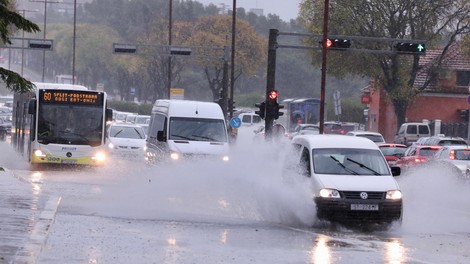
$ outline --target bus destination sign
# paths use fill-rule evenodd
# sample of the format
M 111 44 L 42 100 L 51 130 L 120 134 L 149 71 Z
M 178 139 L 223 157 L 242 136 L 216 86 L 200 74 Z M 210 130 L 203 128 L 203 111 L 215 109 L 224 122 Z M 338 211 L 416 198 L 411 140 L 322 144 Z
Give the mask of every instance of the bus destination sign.
M 87 105 L 103 105 L 103 93 L 99 92 L 85 91 L 63 90 L 47 90 L 41 89 L 39 95 L 39 99 L 41 103 L 55 103 Z

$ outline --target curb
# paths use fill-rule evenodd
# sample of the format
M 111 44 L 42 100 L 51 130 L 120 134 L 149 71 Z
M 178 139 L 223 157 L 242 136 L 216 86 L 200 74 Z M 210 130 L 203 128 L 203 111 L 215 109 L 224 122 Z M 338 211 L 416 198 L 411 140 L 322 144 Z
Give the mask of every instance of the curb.
M 43 197 L 47 199 L 45 202 L 44 207 L 40 212 L 35 222 L 33 227 L 26 237 L 26 242 L 16 253 L 13 259 L 15 264 L 34 264 L 38 259 L 47 241 L 50 231 L 55 220 L 56 213 L 62 197 L 52 195 L 51 196 L 44 192 Z M 11 171 L 0 166 L 0 177 L 10 177 L 22 183 L 29 184 L 34 184 L 29 181 L 16 175 Z

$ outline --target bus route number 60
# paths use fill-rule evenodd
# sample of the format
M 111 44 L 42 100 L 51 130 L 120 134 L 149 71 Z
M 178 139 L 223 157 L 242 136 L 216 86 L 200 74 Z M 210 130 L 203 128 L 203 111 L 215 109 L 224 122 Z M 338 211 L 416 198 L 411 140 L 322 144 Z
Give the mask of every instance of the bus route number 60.
M 47 92 L 45 94 L 44 92 L 43 99 L 46 101 L 50 101 L 51 99 L 51 93 Z

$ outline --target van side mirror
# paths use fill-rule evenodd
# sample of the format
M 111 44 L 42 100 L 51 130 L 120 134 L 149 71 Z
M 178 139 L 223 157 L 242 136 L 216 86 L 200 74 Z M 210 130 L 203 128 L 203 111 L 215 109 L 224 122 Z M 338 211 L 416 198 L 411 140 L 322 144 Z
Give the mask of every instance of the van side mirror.
M 390 167 L 391 171 L 393 176 L 399 176 L 401 173 L 401 168 L 399 167 Z
M 113 116 L 113 110 L 108 108 L 107 107 L 105 114 L 105 118 L 106 122 L 112 122 Z
M 157 132 L 157 140 L 159 141 L 166 142 L 166 139 L 164 135 L 164 131 L 160 130 Z
M 34 115 L 35 113 L 36 115 L 36 99 L 31 99 L 33 100 L 29 101 L 28 110 L 28 114 Z

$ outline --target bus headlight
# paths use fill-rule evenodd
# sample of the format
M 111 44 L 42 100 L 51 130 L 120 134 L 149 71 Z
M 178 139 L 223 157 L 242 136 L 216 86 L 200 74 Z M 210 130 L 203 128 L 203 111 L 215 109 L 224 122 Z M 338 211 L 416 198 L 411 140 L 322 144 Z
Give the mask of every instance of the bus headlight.
M 100 162 L 104 161 L 106 158 L 106 157 L 105 153 L 101 152 L 97 152 L 92 158 L 94 160 Z
M 391 191 L 387 191 L 386 195 L 386 199 L 391 200 L 398 200 L 402 199 L 402 194 L 400 190 L 393 190 Z
M 46 157 L 46 154 L 40 150 L 38 149 L 34 151 L 34 155 L 38 157 Z

